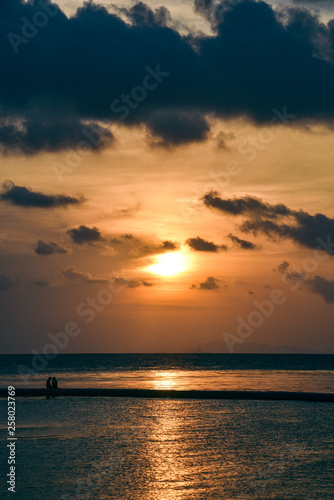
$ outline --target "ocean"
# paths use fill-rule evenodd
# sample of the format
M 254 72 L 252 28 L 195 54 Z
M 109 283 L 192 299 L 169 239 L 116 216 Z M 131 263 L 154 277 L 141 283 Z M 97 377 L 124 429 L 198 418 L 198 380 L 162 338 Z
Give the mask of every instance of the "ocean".
M 16 498 L 24 500 L 120 499 L 128 500 L 207 499 L 240 500 L 306 500 L 333 499 L 334 455 L 333 419 L 334 411 L 333 404 L 295 401 L 197 400 L 77 397 L 35 398 L 16 399 Z M 133 354 L 59 355 L 44 366 L 31 356 L 0 356 L 0 387 L 44 387 L 47 376 L 56 376 L 60 387 L 82 387 L 221 390 L 275 390 L 309 392 L 334 392 L 334 355 L 160 354 L 141 355 Z M 13 493 L 7 491 L 8 456 L 7 401 L 3 397 L 0 401 L 1 471 L 1 498 L 13 498 Z

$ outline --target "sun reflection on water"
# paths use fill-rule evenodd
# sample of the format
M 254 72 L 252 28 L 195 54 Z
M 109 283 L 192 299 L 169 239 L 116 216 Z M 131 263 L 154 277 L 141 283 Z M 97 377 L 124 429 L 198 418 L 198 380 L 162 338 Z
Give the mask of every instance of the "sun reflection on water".
M 166 389 L 164 390 L 172 389 L 176 388 L 180 375 L 180 372 L 176 371 L 160 371 L 154 373 L 154 376 L 152 381 L 153 389 Z

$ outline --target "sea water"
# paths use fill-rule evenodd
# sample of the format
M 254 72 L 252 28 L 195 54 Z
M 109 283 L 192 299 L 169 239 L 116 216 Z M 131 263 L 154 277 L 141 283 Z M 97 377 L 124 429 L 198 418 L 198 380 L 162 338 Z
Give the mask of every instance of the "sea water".
M 334 453 L 333 423 L 334 409 L 333 404 L 290 401 L 186 400 L 118 398 L 84 398 L 59 397 L 55 398 L 18 398 L 16 402 L 16 499 L 106 499 L 147 500 L 190 499 L 263 500 L 333 499 Z M 60 386 L 119 387 L 228 389 L 296 390 L 333 392 L 333 356 L 205 355 L 63 355 L 49 363 L 44 372 L 36 373 L 28 386 L 44 386 L 46 376 L 56 375 Z M 0 402 L 1 472 L 2 470 L 0 498 L 12 498 L 14 494 L 7 492 L 7 401 L 3 398 Z M 17 371 L 18 363 L 30 365 L 31 356 L 1 358 L 0 386 L 5 388 L 8 381 L 17 388 L 25 386 Z

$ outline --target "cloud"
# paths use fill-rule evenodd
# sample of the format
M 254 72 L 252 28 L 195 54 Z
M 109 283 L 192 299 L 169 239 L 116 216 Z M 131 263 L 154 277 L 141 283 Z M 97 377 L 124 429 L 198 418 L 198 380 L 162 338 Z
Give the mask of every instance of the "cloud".
M 195 238 L 190 238 L 186 240 L 186 243 L 192 250 L 206 252 L 217 252 L 221 249 L 223 250 L 227 250 L 227 247 L 224 245 L 219 246 L 214 243 L 207 240 L 203 239 L 198 236 Z
M 284 277 L 286 282 L 299 284 L 297 283 L 303 282 L 304 286 L 312 292 L 312 293 L 320 295 L 325 301 L 328 305 L 334 303 L 334 281 L 330 281 L 318 275 L 313 278 L 310 278 L 305 274 L 299 271 L 289 271 L 290 265 L 288 261 L 284 261 L 276 268 Z
M 167 240 L 162 242 L 161 249 L 164 251 L 171 251 L 178 250 L 180 246 L 177 242 L 174 242 L 170 240 Z
M 88 150 L 95 151 L 114 144 L 114 135 L 107 128 L 103 127 L 96 123 L 85 124 L 82 119 L 76 119 L 70 116 L 62 118 L 58 117 L 56 111 L 51 111 L 53 116 L 49 117 L 46 109 L 44 116 L 41 110 L 32 113 L 19 122 L 8 122 L 8 120 L 0 120 L 0 149 L 5 154 L 14 153 L 22 153 L 28 156 L 36 154 L 41 151 L 52 152 L 56 152 L 70 148 L 74 148 L 78 150 Z
M 50 286 L 50 282 L 49 280 L 45 278 L 41 278 L 34 281 L 34 284 L 37 286 L 42 288 Z
M 289 271 L 290 264 L 286 261 L 284 261 L 277 267 L 277 271 L 283 275 L 286 283 L 301 283 L 299 282 L 304 281 L 307 279 L 307 275 L 299 271 Z M 276 269 L 273 270 L 276 271 Z
M 221 130 L 215 139 L 217 149 L 220 150 L 228 151 L 230 148 L 228 144 L 228 142 L 236 138 L 234 133 L 227 133 Z
M 126 281 L 127 286 L 130 288 L 135 288 L 143 286 L 145 287 L 149 287 L 153 286 L 153 284 L 149 282 L 142 279 L 136 278 L 135 279 L 127 280 Z
M 6 292 L 16 288 L 17 287 L 19 283 L 19 279 L 17 275 L 5 272 L 0 274 L 0 291 Z
M 228 237 L 236 246 L 238 246 L 243 249 L 248 250 L 253 250 L 258 248 L 259 247 L 255 244 L 246 240 L 241 239 L 236 236 L 235 236 L 230 233 L 229 232 Z
M 63 254 L 67 253 L 67 252 L 66 248 L 60 246 L 54 242 L 50 242 L 48 243 L 41 241 L 43 240 L 38 240 L 38 242 L 35 248 L 35 252 L 36 254 L 46 256 L 56 254 Z
M 78 228 L 74 228 L 67 231 L 67 235 L 68 233 L 75 244 L 82 245 L 86 243 L 91 244 L 103 241 L 103 239 L 99 229 L 96 227 L 90 228 L 86 226 L 82 225 Z
M 242 198 L 222 199 L 217 192 L 208 192 L 202 199 L 204 205 L 220 213 L 235 216 L 246 216 L 250 219 L 243 221 L 239 228 L 243 232 L 247 233 L 252 232 L 255 236 L 259 233 L 265 234 L 270 239 L 280 238 L 289 239 L 298 244 L 305 247 L 314 249 L 321 248 L 331 255 L 334 255 L 334 220 L 321 213 L 311 215 L 302 210 L 292 210 L 282 204 L 278 204 L 272 205 L 254 197 L 248 196 Z
M 167 110 L 162 112 L 154 113 L 147 123 L 152 137 L 151 144 L 159 146 L 168 147 L 194 142 L 201 142 L 207 139 L 210 128 L 208 121 L 199 113 L 195 112 L 173 111 Z
M 90 273 L 84 273 L 76 270 L 74 266 L 71 266 L 66 269 L 67 270 L 61 271 L 61 275 L 62 275 L 68 280 L 73 282 L 77 281 L 82 282 L 89 284 L 105 283 L 109 283 L 111 279 L 93 277 Z
M 218 192 L 212 191 L 205 194 L 202 198 L 203 203 L 209 208 L 215 209 L 224 213 L 236 216 L 239 215 L 250 215 L 255 214 L 259 216 L 265 216 L 271 219 L 275 219 L 281 216 L 290 215 L 292 211 L 282 204 L 271 205 L 255 197 L 247 196 L 241 198 L 223 199 L 220 197 Z
M 296 4 L 307 5 L 307 6 L 310 5 L 314 7 L 333 7 L 333 1 L 331 0 L 292 0 L 292 2 Z
M 88 284 L 104 284 L 113 282 L 129 288 L 148 287 L 154 286 L 153 284 L 143 279 L 139 278 L 135 278 L 129 279 L 118 276 L 114 277 L 105 278 L 95 277 L 88 273 L 83 272 L 76 270 L 75 266 L 70 266 L 65 270 L 61 271 L 61 275 L 71 282 L 80 282 Z M 38 286 L 44 286 L 43 284 Z
M 214 290 L 220 288 L 218 284 L 219 280 L 218 280 L 213 277 L 208 277 L 205 281 L 201 283 L 200 282 L 198 286 L 197 287 L 194 283 L 191 287 L 191 289 L 208 290 Z
M 289 262 L 285 261 L 283 261 L 277 268 L 278 271 L 283 274 L 284 273 L 286 272 L 289 266 Z
M 334 116 L 333 92 L 334 78 L 333 23 L 321 24 L 318 18 L 307 11 L 301 23 L 299 9 L 290 7 L 278 13 L 267 2 L 244 0 L 232 3 L 196 0 L 196 11 L 211 23 L 212 31 L 209 35 L 194 33 L 183 36 L 170 25 L 170 14 L 166 8 L 152 9 L 141 2 L 113 13 L 92 2 L 85 2 L 71 18 L 51 5 L 46 7 L 54 13 L 48 16 L 48 27 L 36 29 L 30 39 L 24 36 L 24 19 L 31 20 L 41 10 L 40 3 L 13 0 L 0 2 L 0 36 L 4 40 L 0 57 L 1 72 L 8 77 L 0 81 L 0 147 L 3 152 L 30 154 L 76 147 L 85 138 L 84 127 L 98 128 L 105 138 L 94 147 L 112 144 L 113 136 L 108 130 L 108 123 L 146 127 L 153 142 L 167 147 L 205 140 L 209 135 L 209 118 L 245 118 L 254 123 L 273 126 L 283 121 L 273 114 L 274 107 L 282 114 L 285 106 L 294 124 L 319 122 L 332 125 Z
M 6 181 L 2 186 L 2 191 L 0 195 L 0 199 L 17 206 L 28 208 L 43 208 L 47 209 L 57 207 L 66 207 L 72 205 L 78 205 L 84 202 L 85 198 L 80 195 L 74 196 L 70 196 L 62 194 L 53 194 L 49 195 L 38 192 L 22 186 L 16 186 L 12 181 Z
M 313 293 L 318 294 L 324 299 L 327 304 L 334 304 L 334 281 L 329 281 L 324 278 L 320 276 L 315 276 L 314 278 L 308 279 L 306 283 L 309 288 Z
M 172 251 L 178 250 L 180 246 L 177 242 L 169 240 L 162 241 L 161 243 L 150 239 L 149 237 L 143 236 L 135 236 L 130 233 L 125 233 L 121 235 L 116 235 L 112 237 L 108 240 L 111 246 L 116 246 L 116 250 L 126 253 L 130 256 L 137 256 L 152 255 Z

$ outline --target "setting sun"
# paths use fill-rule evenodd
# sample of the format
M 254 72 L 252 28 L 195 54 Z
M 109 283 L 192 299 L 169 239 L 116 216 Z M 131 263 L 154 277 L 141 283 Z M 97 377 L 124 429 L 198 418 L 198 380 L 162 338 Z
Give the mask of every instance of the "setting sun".
M 156 257 L 156 262 L 146 268 L 147 271 L 163 276 L 170 276 L 178 274 L 186 271 L 188 267 L 188 260 L 186 255 L 180 252 L 175 252 L 173 253 L 168 253 L 160 255 Z

